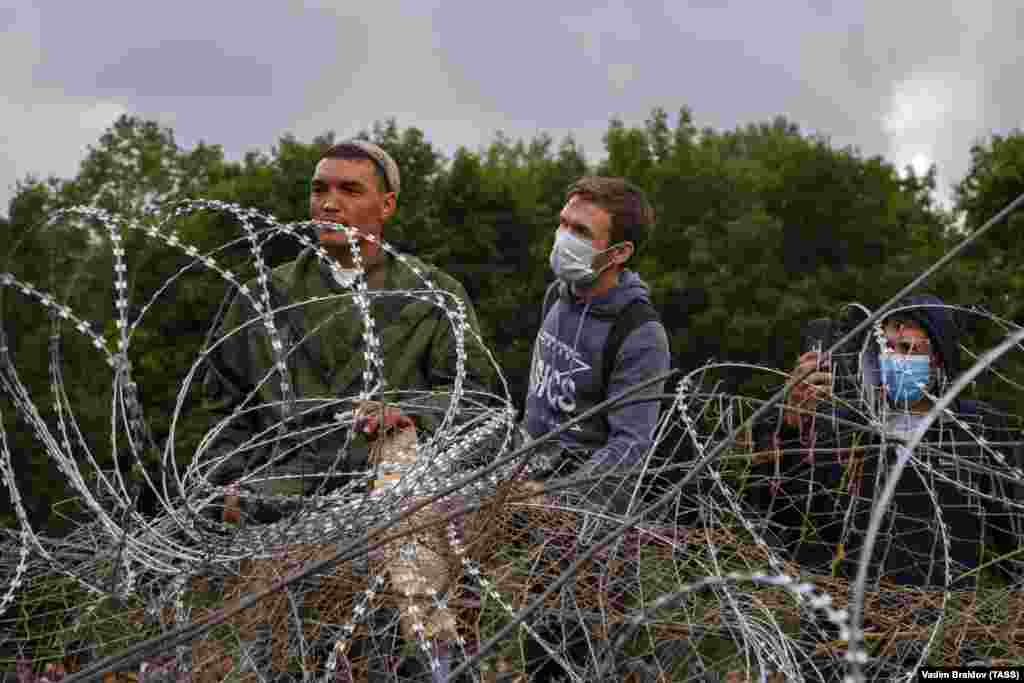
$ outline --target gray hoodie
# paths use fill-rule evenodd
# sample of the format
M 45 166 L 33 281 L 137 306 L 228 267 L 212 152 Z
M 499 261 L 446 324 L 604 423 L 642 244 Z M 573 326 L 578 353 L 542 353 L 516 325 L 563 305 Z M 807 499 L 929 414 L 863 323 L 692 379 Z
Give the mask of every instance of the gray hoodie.
M 664 326 L 658 320 L 645 323 L 632 332 L 622 344 L 606 387 L 603 376 L 603 353 L 607 337 L 617 316 L 626 305 L 637 299 L 649 301 L 649 289 L 635 272 L 626 270 L 621 273 L 619 284 L 604 295 L 585 302 L 579 300 L 565 283 L 556 282 L 558 297 L 543 321 L 535 343 L 525 413 L 525 428 L 534 439 L 539 437 L 608 398 L 667 370 L 670 364 L 669 344 Z M 637 464 L 649 449 L 659 413 L 659 401 L 653 400 L 614 408 L 606 413 L 589 419 L 558 436 L 559 445 L 571 451 L 589 451 L 588 466 L 605 466 Z M 633 398 L 664 393 L 664 382 L 650 387 Z

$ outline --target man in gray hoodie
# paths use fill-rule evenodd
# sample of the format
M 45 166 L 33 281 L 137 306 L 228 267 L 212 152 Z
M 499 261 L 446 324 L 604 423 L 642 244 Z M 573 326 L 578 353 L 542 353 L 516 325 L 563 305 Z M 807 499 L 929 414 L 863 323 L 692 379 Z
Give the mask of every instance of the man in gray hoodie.
M 549 261 L 557 279 L 545 293 L 541 328 L 535 342 L 523 427 L 535 440 L 600 403 L 668 370 L 670 359 L 667 332 L 650 304 L 648 287 L 626 264 L 648 236 L 653 224 L 653 211 L 642 191 L 622 178 L 582 177 L 569 188 Z M 650 449 L 659 414 L 659 397 L 664 391 L 664 381 L 651 386 L 625 402 L 564 431 L 535 454 L 531 463 L 536 488 L 541 489 L 540 479 L 571 476 L 580 479 L 579 494 L 621 513 L 630 501 L 643 459 Z M 549 656 L 550 647 L 557 643 L 573 667 L 586 668 L 594 647 L 583 624 L 565 622 L 535 625 L 548 648 L 531 638 L 526 647 L 527 669 L 533 681 L 555 680 L 564 675 L 563 666 Z
M 533 439 L 541 436 L 609 398 L 667 370 L 671 361 L 667 333 L 650 304 L 648 285 L 625 266 L 653 229 L 654 213 L 642 190 L 624 179 L 609 177 L 582 177 L 569 188 L 565 205 L 561 212 L 549 263 L 558 279 L 546 291 L 543 320 L 534 347 L 524 426 Z M 561 476 L 573 473 L 589 476 L 632 470 L 648 452 L 659 413 L 658 395 L 664 392 L 664 382 L 650 387 L 634 398 L 651 397 L 647 402 L 629 402 L 578 424 L 558 436 L 553 448 L 546 449 L 545 473 Z M 650 314 L 628 331 L 616 350 L 607 343 L 618 319 L 637 306 Z

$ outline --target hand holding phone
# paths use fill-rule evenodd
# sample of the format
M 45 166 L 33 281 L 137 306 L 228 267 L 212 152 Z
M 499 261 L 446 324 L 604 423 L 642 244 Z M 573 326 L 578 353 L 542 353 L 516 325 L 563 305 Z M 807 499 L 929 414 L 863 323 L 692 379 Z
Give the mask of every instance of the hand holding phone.
M 794 387 L 787 399 L 785 420 L 788 424 L 795 425 L 799 424 L 800 416 L 814 410 L 819 400 L 831 395 L 833 377 L 830 360 L 826 352 L 832 342 L 833 322 L 829 319 L 823 318 L 810 321 L 803 327 L 801 338 L 802 346 L 805 350 L 798 359 L 790 378 L 802 377 L 802 381 Z

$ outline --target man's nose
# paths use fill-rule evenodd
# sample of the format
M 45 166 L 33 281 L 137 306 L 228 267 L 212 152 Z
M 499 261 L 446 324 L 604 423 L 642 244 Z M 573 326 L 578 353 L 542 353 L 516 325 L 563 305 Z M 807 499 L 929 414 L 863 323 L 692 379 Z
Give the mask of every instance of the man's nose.
M 337 196 L 332 194 L 327 194 L 321 201 L 321 210 L 327 213 L 333 213 L 340 210 L 340 202 Z

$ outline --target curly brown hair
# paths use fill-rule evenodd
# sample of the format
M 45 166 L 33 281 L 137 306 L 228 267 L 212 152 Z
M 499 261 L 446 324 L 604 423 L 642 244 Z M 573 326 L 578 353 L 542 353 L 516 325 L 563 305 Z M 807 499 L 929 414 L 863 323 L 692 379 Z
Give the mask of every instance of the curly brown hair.
M 585 176 L 575 181 L 568 189 L 566 199 L 576 196 L 591 202 L 608 212 L 611 218 L 610 245 L 628 241 L 633 243 L 635 253 L 647 239 L 655 223 L 655 213 L 643 190 L 621 177 Z

